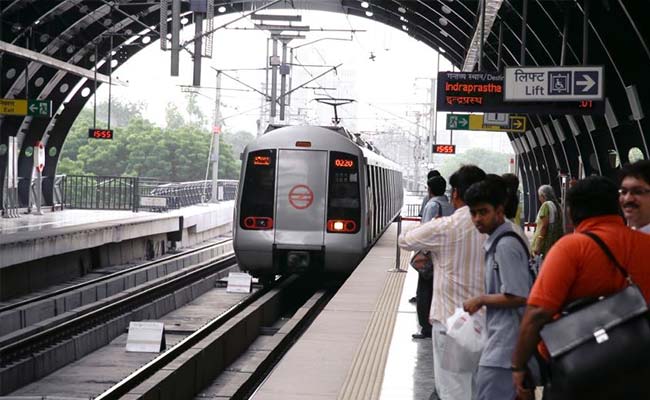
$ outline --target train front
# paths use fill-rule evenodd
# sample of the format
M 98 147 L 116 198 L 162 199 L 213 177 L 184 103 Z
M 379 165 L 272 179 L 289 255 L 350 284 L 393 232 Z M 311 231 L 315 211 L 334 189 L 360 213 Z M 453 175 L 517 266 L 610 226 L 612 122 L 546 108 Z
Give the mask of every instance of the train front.
M 356 146 L 346 139 L 324 128 L 308 127 L 280 128 L 262 137 L 244 153 L 244 162 L 235 218 L 234 245 L 240 267 L 254 276 L 267 277 L 288 272 L 323 269 L 328 273 L 345 274 L 350 272 L 358 262 L 363 252 L 364 229 L 361 224 L 362 204 L 359 159 L 360 152 Z M 299 135 L 293 133 L 298 128 Z

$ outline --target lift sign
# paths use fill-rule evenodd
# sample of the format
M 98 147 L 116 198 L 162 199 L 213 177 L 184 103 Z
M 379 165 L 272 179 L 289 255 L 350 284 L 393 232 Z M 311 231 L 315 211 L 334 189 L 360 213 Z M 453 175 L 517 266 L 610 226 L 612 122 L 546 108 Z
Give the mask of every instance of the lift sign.
M 89 128 L 88 133 L 88 137 L 92 139 L 99 139 L 112 140 L 113 138 L 113 130 L 107 129 L 97 129 Z
M 432 152 L 435 154 L 455 154 L 456 150 L 456 149 L 455 145 L 451 144 L 434 144 Z

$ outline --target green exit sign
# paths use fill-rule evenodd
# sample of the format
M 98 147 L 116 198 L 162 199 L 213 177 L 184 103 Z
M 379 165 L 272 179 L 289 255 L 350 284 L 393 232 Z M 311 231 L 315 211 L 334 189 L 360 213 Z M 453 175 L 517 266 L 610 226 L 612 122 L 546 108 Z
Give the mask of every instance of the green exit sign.
M 33 100 L 29 99 L 28 102 L 27 111 L 27 115 L 35 117 L 51 117 L 52 113 L 51 100 Z

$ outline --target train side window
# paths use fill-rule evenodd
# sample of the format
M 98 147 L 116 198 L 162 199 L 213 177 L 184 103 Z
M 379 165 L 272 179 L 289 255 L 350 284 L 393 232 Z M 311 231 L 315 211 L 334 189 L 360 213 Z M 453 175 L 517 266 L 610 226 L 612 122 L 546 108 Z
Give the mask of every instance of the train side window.
M 249 153 L 246 168 L 241 199 L 240 218 L 240 226 L 245 229 L 271 229 L 273 225 L 274 202 L 275 196 L 275 179 L 276 149 L 270 149 L 268 150 L 261 150 Z

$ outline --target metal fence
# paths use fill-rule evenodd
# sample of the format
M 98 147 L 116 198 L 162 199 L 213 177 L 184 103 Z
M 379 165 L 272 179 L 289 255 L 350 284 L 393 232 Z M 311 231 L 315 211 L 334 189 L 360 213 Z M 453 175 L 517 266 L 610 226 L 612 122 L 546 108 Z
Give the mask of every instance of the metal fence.
M 405 204 L 402 209 L 402 217 L 418 217 L 420 212 L 421 204 Z
M 138 184 L 138 177 L 132 177 L 88 176 L 77 175 L 65 175 L 61 181 L 63 197 L 64 208 L 87 209 L 122 210 L 127 210 L 138 211 L 138 206 L 137 190 Z
M 167 182 L 146 178 L 67 175 L 56 181 L 55 190 L 59 189 L 62 194 L 62 203 L 64 208 L 118 210 L 131 210 L 148 209 L 160 211 L 168 209 L 175 209 L 205 202 L 212 201 L 212 181 L 176 182 Z M 238 180 L 219 180 L 217 190 L 218 201 L 234 200 L 238 189 Z
M 139 192 L 140 196 L 144 196 L 162 198 L 166 198 L 167 208 L 174 209 L 201 203 L 212 201 L 212 181 L 174 182 L 163 182 L 151 180 L 141 179 L 140 182 Z M 236 180 L 219 180 L 217 184 L 217 200 L 221 201 L 234 200 L 237 192 L 239 182 Z

